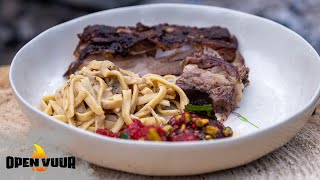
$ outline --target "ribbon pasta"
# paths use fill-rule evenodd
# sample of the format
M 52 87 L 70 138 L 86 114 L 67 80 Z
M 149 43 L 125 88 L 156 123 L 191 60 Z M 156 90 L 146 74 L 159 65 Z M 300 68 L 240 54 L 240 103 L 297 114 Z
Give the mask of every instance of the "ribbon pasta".
M 154 74 L 147 74 L 141 77 L 139 74 L 118 68 L 111 61 L 100 61 L 92 60 L 88 66 L 84 67 L 76 74 L 71 75 L 69 80 L 52 95 L 43 97 L 41 101 L 41 109 L 44 113 L 70 125 L 94 132 L 98 129 L 107 129 L 113 132 L 119 132 L 124 126 L 132 123 L 132 119 L 138 119 L 147 125 L 159 125 L 167 123 L 166 117 L 173 116 L 179 114 L 183 111 L 185 106 L 189 101 L 182 89 L 175 85 L 176 77 L 172 75 L 161 76 Z

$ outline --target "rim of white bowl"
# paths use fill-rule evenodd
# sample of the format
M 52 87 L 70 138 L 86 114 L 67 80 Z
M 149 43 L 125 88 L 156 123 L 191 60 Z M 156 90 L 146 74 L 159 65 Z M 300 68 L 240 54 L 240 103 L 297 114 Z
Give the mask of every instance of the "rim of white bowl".
M 116 138 L 113 138 L 94 133 L 75 127 L 69 126 L 68 124 L 58 121 L 52 117 L 48 116 L 44 113 L 39 110 L 23 99 L 16 88 L 12 79 L 14 75 L 13 70 L 15 67 L 15 61 L 19 56 L 22 50 L 26 48 L 40 37 L 48 33 L 65 25 L 76 23 L 82 19 L 87 18 L 103 13 L 115 11 L 124 11 L 132 9 L 141 9 L 153 7 L 166 7 L 170 8 L 174 7 L 178 8 L 191 7 L 201 9 L 208 9 L 221 11 L 227 13 L 250 17 L 258 20 L 273 26 L 277 26 L 285 30 L 307 46 L 318 60 L 319 61 L 316 62 L 320 64 L 320 58 L 318 54 L 312 46 L 303 38 L 298 34 L 290 29 L 282 25 L 271 20 L 240 11 L 224 8 L 213 6 L 201 5 L 189 4 L 167 3 L 160 3 L 156 4 L 152 4 L 123 7 L 107 10 L 100 11 L 79 17 L 60 24 L 50 28 L 41 33 L 31 40 L 20 49 L 14 57 L 11 66 L 9 76 L 11 86 L 17 98 L 28 108 L 35 113 L 41 116 L 45 119 L 49 119 L 51 123 L 55 123 L 59 124 L 62 128 L 67 128 L 76 133 L 80 133 L 106 142 L 111 142 L 123 144 L 129 144 L 147 146 L 154 146 L 158 147 L 162 146 L 175 147 L 179 146 L 182 147 L 194 147 L 222 144 L 236 142 L 250 138 L 255 137 L 255 135 L 269 131 L 277 126 L 285 125 L 293 118 L 302 114 L 313 106 L 319 100 L 320 96 L 320 81 L 318 87 L 313 96 L 308 102 L 297 111 L 291 115 L 269 126 L 262 129 L 257 130 L 248 134 L 243 135 L 230 138 L 226 138 L 218 139 L 210 141 L 198 141 L 176 142 L 164 142 L 146 141 L 128 140 Z

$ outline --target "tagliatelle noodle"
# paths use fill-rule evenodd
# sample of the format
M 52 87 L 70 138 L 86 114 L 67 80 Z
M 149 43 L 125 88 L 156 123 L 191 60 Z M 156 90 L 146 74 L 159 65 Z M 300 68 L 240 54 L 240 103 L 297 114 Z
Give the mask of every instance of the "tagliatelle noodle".
M 40 107 L 43 112 L 62 122 L 90 131 L 94 132 L 98 129 L 107 129 L 115 133 L 120 131 L 126 125 L 130 125 L 133 119 L 138 119 L 146 125 L 159 125 L 167 123 L 165 117 L 177 115 L 183 111 L 185 106 L 189 101 L 182 89 L 175 85 L 176 77 L 172 75 L 161 76 L 154 74 L 148 74 L 141 76 L 133 72 L 117 68 L 111 61 L 94 61 L 90 62 L 88 66 L 84 67 L 76 74 L 71 75 L 69 80 L 57 90 L 55 94 L 50 96 L 44 96 L 41 101 Z

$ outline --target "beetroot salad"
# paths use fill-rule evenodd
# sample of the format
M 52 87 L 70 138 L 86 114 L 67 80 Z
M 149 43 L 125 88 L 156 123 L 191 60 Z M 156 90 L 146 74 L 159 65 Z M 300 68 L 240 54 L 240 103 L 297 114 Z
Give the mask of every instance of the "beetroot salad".
M 149 126 L 142 124 L 140 120 L 134 119 L 132 123 L 118 133 L 114 133 L 108 130 L 104 129 L 97 129 L 96 133 L 107 136 L 117 138 L 138 140 L 157 141 L 186 141 L 205 140 L 209 140 L 221 138 L 230 137 L 234 134 L 230 127 L 225 127 L 221 122 L 217 121 L 215 117 L 201 115 L 185 110 L 182 114 L 172 117 L 167 124 L 159 126 Z

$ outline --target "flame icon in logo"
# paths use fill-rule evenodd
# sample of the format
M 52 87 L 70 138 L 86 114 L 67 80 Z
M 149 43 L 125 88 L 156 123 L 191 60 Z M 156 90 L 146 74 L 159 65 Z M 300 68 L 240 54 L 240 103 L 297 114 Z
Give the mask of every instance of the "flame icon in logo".
M 46 158 L 48 157 L 45 152 L 43 148 L 39 145 L 38 144 L 34 144 L 34 145 L 36 149 L 37 150 L 33 150 L 33 153 L 32 158 Z M 35 166 L 37 167 L 32 167 L 33 172 L 34 171 L 43 172 L 47 170 L 49 168 L 47 167 L 43 167 Z

